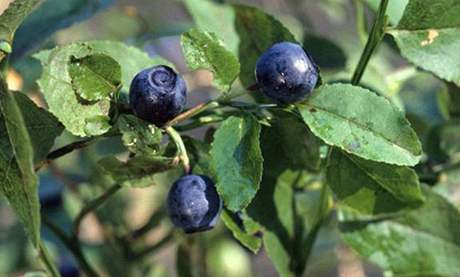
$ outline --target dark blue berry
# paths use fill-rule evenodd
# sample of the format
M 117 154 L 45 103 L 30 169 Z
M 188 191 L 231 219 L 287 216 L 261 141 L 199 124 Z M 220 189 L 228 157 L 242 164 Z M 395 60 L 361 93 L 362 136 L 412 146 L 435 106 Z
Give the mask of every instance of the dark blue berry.
M 281 104 L 293 103 L 304 99 L 315 87 L 318 80 L 319 71 L 317 67 L 310 57 L 299 44 L 288 42 L 282 42 L 275 44 L 262 54 L 259 58 L 256 65 L 256 78 L 258 88 L 268 97 Z
M 59 266 L 58 268 L 59 272 L 62 277 L 78 277 L 80 276 L 80 272 L 75 262 L 74 261 L 67 258 L 59 262 Z
M 213 228 L 217 223 L 222 205 L 221 201 L 217 193 L 214 183 L 208 177 L 200 175 L 187 175 L 177 180 L 172 186 L 168 195 L 167 204 L 169 215 L 174 225 L 182 229 L 187 233 L 191 233 L 209 230 Z
M 135 115 L 140 118 L 156 125 L 161 126 L 179 114 L 183 109 L 186 103 L 186 84 L 182 77 L 177 74 L 173 69 L 167 66 L 159 65 L 142 71 L 135 76 L 130 87 L 130 105 Z
M 57 209 L 62 206 L 63 198 L 63 187 L 61 183 L 60 183 L 54 178 L 48 175 L 40 175 L 39 197 L 40 205 L 42 210 L 48 210 Z

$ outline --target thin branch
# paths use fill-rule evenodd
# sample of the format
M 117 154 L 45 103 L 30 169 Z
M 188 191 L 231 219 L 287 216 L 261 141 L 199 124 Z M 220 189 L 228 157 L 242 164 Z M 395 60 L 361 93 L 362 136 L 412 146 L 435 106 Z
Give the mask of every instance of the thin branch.
M 354 72 L 351 83 L 354 85 L 358 85 L 360 82 L 366 68 L 372 55 L 377 47 L 380 43 L 383 38 L 387 21 L 386 15 L 386 11 L 388 4 L 389 0 L 382 0 L 378 9 L 377 14 L 368 39 L 364 49 L 357 66 Z
M 209 102 L 199 104 L 196 106 L 180 114 L 165 124 L 165 129 L 166 129 L 171 126 L 173 126 L 190 118 L 210 108 L 213 108 L 219 106 L 218 102 L 214 101 L 207 101 Z
M 189 157 L 188 157 L 186 148 L 180 135 L 175 129 L 171 127 L 167 127 L 165 130 L 170 137 L 174 142 L 176 145 L 177 151 L 177 155 L 181 161 L 183 165 L 186 174 L 190 173 L 190 162 Z
M 78 240 L 73 240 L 67 236 L 63 230 L 46 216 L 42 214 L 42 221 L 45 226 L 64 244 L 73 255 L 78 263 L 80 267 L 87 277 L 95 277 L 99 276 L 97 273 L 88 262 L 85 257 L 79 245 Z
M 146 247 L 140 251 L 136 253 L 133 253 L 133 256 L 129 258 L 132 260 L 136 260 L 152 253 L 160 249 L 166 245 L 173 240 L 174 236 L 174 232 L 171 231 L 164 237 L 161 240 L 154 244 Z
M 108 199 L 114 194 L 122 188 L 122 186 L 118 184 L 116 184 L 112 186 L 101 195 L 98 197 L 87 203 L 79 213 L 74 221 L 73 226 L 73 237 L 74 239 L 78 238 L 79 229 L 82 221 L 87 215 L 101 206 Z
M 93 138 L 90 138 L 79 141 L 74 142 L 57 149 L 49 153 L 44 161 L 40 162 L 35 168 L 35 172 L 39 170 L 44 166 L 48 164 L 54 160 L 59 158 L 72 152 L 76 150 L 84 148 L 97 141 L 95 137 L 91 137 Z
M 149 232 L 152 228 L 156 227 L 160 223 L 162 219 L 165 214 L 165 210 L 162 208 L 152 214 L 148 221 L 142 226 L 139 228 L 129 233 L 121 238 L 129 241 L 141 238 L 143 236 Z

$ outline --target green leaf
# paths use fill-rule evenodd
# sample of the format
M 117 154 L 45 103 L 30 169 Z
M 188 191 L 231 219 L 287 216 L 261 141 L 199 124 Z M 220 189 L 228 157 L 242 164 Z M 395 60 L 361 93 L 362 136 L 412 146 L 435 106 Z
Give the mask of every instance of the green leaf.
M 104 54 L 94 54 L 79 58 L 71 59 L 68 68 L 70 77 L 75 91 L 84 99 L 90 101 L 96 101 L 101 100 L 110 96 L 110 94 L 116 92 L 121 84 L 121 66 L 112 58 Z
M 89 136 L 102 134 L 110 128 L 108 115 L 110 106 L 110 100 L 106 99 L 96 102 L 89 102 L 80 100 L 72 82 L 72 79 L 69 72 L 69 67 L 70 61 L 96 54 L 103 54 L 109 56 L 120 64 L 122 69 L 122 73 L 123 90 L 128 91 L 131 80 L 139 71 L 157 64 L 161 64 L 168 63 L 161 59 L 151 59 L 144 53 L 137 48 L 126 46 L 124 43 L 103 41 L 91 41 L 93 42 L 77 43 L 62 47 L 56 48 L 49 52 L 40 53 L 34 56 L 41 61 L 44 68 L 41 78 L 38 82 L 47 102 L 50 112 L 58 118 L 68 131 L 77 136 Z
M 367 258 L 372 262 L 382 267 L 389 275 L 396 276 L 455 276 L 460 270 L 460 232 L 460 215 L 458 209 L 451 205 L 447 200 L 426 188 L 423 188 L 424 194 L 427 200 L 424 205 L 415 210 L 398 214 L 377 220 L 365 220 L 360 213 L 346 208 L 339 209 L 340 228 L 346 243 L 362 256 Z
M 207 69 L 214 73 L 214 82 L 219 89 L 225 92 L 229 91 L 232 84 L 239 74 L 240 66 L 237 57 L 232 52 L 228 51 L 218 37 L 213 33 L 200 31 L 199 29 L 193 29 L 188 32 L 183 34 L 181 38 L 181 43 L 183 52 L 188 66 L 191 70 L 202 69 Z
M 319 149 L 320 145 L 319 139 L 313 135 L 305 124 L 297 117 L 290 113 L 278 111 L 273 113 L 274 117 L 270 123 L 271 127 L 263 126 L 261 137 L 261 143 L 264 155 L 264 167 L 272 169 L 266 173 L 275 176 L 286 169 L 293 169 L 318 171 L 321 162 Z
M 248 233 L 245 229 L 243 223 L 241 219 L 236 219 L 232 216 L 231 212 L 224 210 L 221 215 L 222 220 L 228 229 L 232 232 L 233 236 L 247 248 L 253 252 L 253 253 L 257 253 L 261 247 L 262 241 L 260 238 Z
M 102 172 L 111 176 L 115 182 L 128 187 L 144 187 L 154 185 L 155 183 L 154 175 L 174 168 L 177 166 L 175 159 L 167 157 L 155 156 L 136 156 L 124 162 L 112 156 L 108 156 L 100 160 L 98 164 L 102 170 Z
M 294 188 L 304 181 L 302 177 L 303 171 L 298 171 L 286 170 L 275 177 L 269 174 L 265 174 L 260 189 L 252 203 L 247 207 L 247 215 L 262 227 L 264 246 L 267 254 L 274 264 L 278 272 L 282 276 L 295 276 L 302 272 L 305 265 L 306 259 L 307 244 L 308 236 L 318 222 L 320 211 L 326 211 L 327 209 L 321 206 L 321 199 L 319 191 L 308 191 L 296 194 Z M 271 170 L 270 168 L 265 168 L 265 173 Z M 322 204 L 329 204 L 328 200 Z
M 41 61 L 44 67 L 41 78 L 37 81 L 49 107 L 49 111 L 58 118 L 68 131 L 75 135 L 82 136 L 89 136 L 95 133 L 100 133 L 104 130 L 98 130 L 94 123 L 96 118 L 106 118 L 108 124 L 108 116 L 110 105 L 110 100 L 105 100 L 93 103 L 84 102 L 79 99 L 72 83 L 71 77 L 69 73 L 69 63 L 72 58 L 81 58 L 89 55 L 93 53 L 93 49 L 86 44 L 79 43 L 55 49 L 51 52 L 47 61 Z
M 241 65 L 240 79 L 244 86 L 247 87 L 255 84 L 255 76 L 254 72 L 256 63 L 260 55 L 275 43 L 285 41 L 297 42 L 296 41 L 293 34 L 276 19 L 272 16 L 256 8 L 242 5 L 234 5 L 235 15 L 236 16 L 235 21 L 236 30 L 240 38 L 239 51 L 239 58 Z
M 445 29 L 410 30 L 396 30 L 391 32 L 399 47 L 403 56 L 411 62 L 425 70 L 433 72 L 436 75 L 448 81 L 454 82 L 460 86 L 460 58 L 458 54 L 460 51 L 460 28 L 443 28 Z
M 35 247 L 38 247 L 40 239 L 40 219 L 38 193 L 37 189 L 38 183 L 37 177 L 34 169 L 32 144 L 29 136 L 22 113 L 12 92 L 9 92 L 4 81 L 0 79 L 0 180 L 3 180 L 0 184 L 1 191 L 5 195 L 23 223 Z
M 187 151 L 191 163 L 192 169 L 195 174 L 200 174 L 208 176 L 215 180 L 216 178 L 215 173 L 212 168 L 211 163 L 210 148 L 211 148 L 210 144 L 192 138 L 188 136 L 182 136 L 183 141 Z
M 138 72 L 144 69 L 152 67 L 156 65 L 166 65 L 173 66 L 170 62 L 162 58 L 158 57 L 151 58 L 143 51 L 138 48 L 127 45 L 121 42 L 111 41 L 91 41 L 83 43 L 92 49 L 94 53 L 100 53 L 111 57 L 121 66 L 122 72 L 122 82 L 123 86 L 122 88 L 123 92 L 127 94 L 132 80 Z
M 216 174 L 217 179 L 216 186 L 219 193 L 227 207 L 232 211 L 238 211 L 246 207 L 255 195 L 258 189 L 262 177 L 263 163 L 259 139 L 261 127 L 255 118 L 249 116 L 237 117 L 233 116 L 225 120 L 216 132 L 214 138 L 211 149 L 212 166 Z
M 239 39 L 234 27 L 235 17 L 235 13 L 232 6 L 223 4 L 218 4 L 208 0 L 184 0 L 184 4 L 190 13 L 199 29 L 217 34 L 221 40 L 222 40 L 232 53 L 237 54 L 238 50 Z
M 276 19 L 272 16 L 254 7 L 239 5 L 234 5 L 216 4 L 206 0 L 184 0 L 186 6 L 190 12 L 197 26 L 202 30 L 215 33 L 228 47 L 231 52 L 238 56 L 241 64 L 240 79 L 244 86 L 248 87 L 255 84 L 255 80 L 254 71 L 256 62 L 259 56 L 276 42 L 287 41 L 296 42 L 293 34 Z
M 430 2 L 422 0 L 410 0 L 405 10 L 403 16 L 396 29 L 389 32 L 395 39 L 400 49 L 403 56 L 416 65 L 446 80 L 460 84 L 460 57 L 458 54 L 460 50 L 460 19 L 458 15 L 460 12 L 460 1 L 456 0 L 439 0 Z
M 85 125 L 84 130 L 86 135 L 91 136 L 97 136 L 101 135 L 105 133 L 111 129 L 111 126 L 109 122 L 110 121 L 110 117 L 105 115 L 95 115 L 97 116 L 90 117 L 85 119 Z
M 24 94 L 20 93 L 14 93 L 16 101 L 21 110 L 28 133 L 31 140 L 34 151 L 34 162 L 36 163 L 46 158 L 46 156 L 54 144 L 55 139 L 62 133 L 63 129 L 62 125 L 58 122 L 56 118 L 46 110 L 37 106 L 31 99 Z
M 293 181 L 298 177 L 298 172 L 287 171 L 283 174 L 281 174 L 277 177 L 265 177 L 260 190 L 255 198 L 247 209 L 248 215 L 255 221 L 263 227 L 263 240 L 265 249 L 267 254 L 274 264 L 277 270 L 281 276 L 294 276 L 294 272 L 290 267 L 291 256 L 294 248 L 293 240 L 294 234 L 294 212 L 292 208 L 294 204 L 294 197 L 292 185 Z M 265 171 L 269 171 L 268 167 Z
M 92 16 L 101 9 L 105 8 L 114 2 L 113 0 L 68 0 L 64 1 L 60 0 L 44 0 L 24 21 L 15 34 L 13 59 L 15 60 L 23 56 L 30 51 L 36 49 L 54 33 L 59 30 L 66 28 L 77 22 L 87 19 Z
M 391 164 L 412 166 L 418 163 L 422 152 L 420 142 L 404 115 L 385 98 L 363 88 L 345 84 L 324 85 L 316 90 L 307 101 L 298 105 L 302 117 L 313 133 L 330 145 L 337 146 L 345 151 L 367 159 Z
M 142 120 L 132 115 L 126 115 L 124 114 L 119 117 L 118 122 L 118 126 L 120 131 L 122 135 L 122 141 L 124 145 L 128 148 L 130 152 L 137 154 L 154 155 L 159 154 L 160 148 L 160 144 L 163 136 L 160 129 L 154 125 Z
M 10 45 L 10 49 L 12 43 L 14 34 L 16 30 L 23 21 L 26 16 L 30 13 L 39 0 L 16 0 L 11 2 L 7 9 L 0 15 L 0 42 L 4 41 Z
M 411 30 L 436 29 L 460 27 L 460 19 L 458 15 L 460 11 L 460 0 L 436 0 L 429 2 L 422 0 L 410 0 L 397 27 L 398 29 Z
M 341 203 L 350 207 L 364 214 L 373 215 L 387 213 L 391 213 L 417 205 L 423 202 L 424 199 L 420 189 L 417 175 L 413 170 L 406 167 L 385 164 L 364 160 L 348 154 L 342 153 L 340 150 L 334 149 L 330 157 L 329 164 L 327 168 L 327 182 Z

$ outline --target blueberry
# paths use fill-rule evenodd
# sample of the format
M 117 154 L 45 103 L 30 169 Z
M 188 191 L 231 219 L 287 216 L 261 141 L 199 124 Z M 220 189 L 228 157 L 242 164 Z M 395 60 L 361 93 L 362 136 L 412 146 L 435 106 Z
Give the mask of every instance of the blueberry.
M 275 44 L 262 54 L 257 61 L 255 74 L 256 74 L 257 85 L 265 95 L 279 103 L 285 104 L 297 102 L 305 98 L 314 88 L 318 80 L 318 68 L 311 58 L 300 45 L 289 42 L 282 42 Z
M 222 205 L 222 203 L 217 193 L 214 183 L 208 177 L 201 175 L 188 175 L 180 178 L 173 184 L 169 192 L 167 200 L 167 204 L 169 215 L 174 225 L 181 228 L 187 233 L 191 233 L 209 230 L 213 228 L 217 223 Z
M 59 267 L 58 268 L 59 272 L 62 277 L 78 277 L 80 276 L 80 272 L 76 264 L 72 261 L 68 259 L 65 259 L 59 263 Z
M 186 103 L 186 85 L 184 79 L 175 72 L 171 67 L 160 65 L 141 71 L 136 75 L 131 83 L 129 96 L 131 108 L 136 116 L 140 118 L 156 125 L 161 126 L 179 114 L 183 109 Z
M 56 179 L 51 176 L 47 175 L 41 175 L 39 179 L 40 180 L 39 193 L 39 199 L 41 208 L 43 211 L 47 210 L 58 209 L 62 206 L 63 200 L 63 188 L 62 184 L 57 181 Z

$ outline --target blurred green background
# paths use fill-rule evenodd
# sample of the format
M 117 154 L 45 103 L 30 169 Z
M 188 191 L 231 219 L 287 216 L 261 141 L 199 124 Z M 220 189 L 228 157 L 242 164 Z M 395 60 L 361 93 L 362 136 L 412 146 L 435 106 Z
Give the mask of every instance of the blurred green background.
M 206 71 L 188 72 L 179 45 L 180 34 L 194 25 L 183 3 L 171 0 L 132 0 L 106 1 L 99 1 L 103 8 L 93 15 L 97 7 L 90 3 L 98 1 L 59 0 L 53 1 L 52 11 L 63 18 L 60 26 L 49 26 L 35 14 L 35 24 L 42 24 L 41 33 L 29 33 L 26 27 L 18 32 L 19 53 L 12 57 L 13 69 L 8 72 L 9 88 L 26 91 L 38 105 L 46 106 L 35 83 L 40 74 L 40 64 L 29 56 L 39 49 L 48 48 L 77 41 L 96 40 L 117 40 L 141 48 L 152 56 L 159 55 L 173 62 L 186 79 L 189 90 L 188 106 L 192 106 L 212 97 L 217 92 L 211 87 L 212 75 Z M 176 276 L 176 243 L 182 234 L 174 232 L 168 219 L 163 217 L 165 193 L 180 172 L 170 172 L 156 176 L 156 185 L 141 189 L 124 189 L 83 222 L 81 234 L 85 252 L 92 263 L 103 269 L 106 276 Z M 248 0 L 225 2 L 255 5 L 274 15 L 292 31 L 321 66 L 324 81 L 328 82 L 348 80 L 363 48 L 373 13 L 368 3 L 375 6 L 378 1 L 326 0 Z M 424 142 L 429 138 L 434 127 L 449 119 L 442 107 L 442 97 L 448 94 L 448 86 L 427 73 L 419 72 L 400 57 L 392 42 L 388 38 L 373 58 L 361 84 L 387 96 L 406 113 Z M 99 175 L 96 163 L 101 157 L 110 154 L 126 155 L 119 139 L 106 139 L 83 150 L 74 152 L 51 164 L 40 176 L 40 192 L 43 213 L 64 228 L 71 228 L 71 220 L 86 201 L 103 192 L 111 183 Z M 195 250 L 206 252 L 200 266 L 211 276 L 277 276 L 275 269 L 262 251 L 255 256 L 241 246 L 220 223 L 216 230 L 193 238 L 207 247 Z M 322 230 L 308 265 L 306 276 L 383 276 L 379 269 L 358 259 L 351 250 L 342 244 L 335 228 L 336 222 L 332 219 Z M 33 250 L 16 218 L 4 199 L 0 197 L 0 276 L 19 276 L 23 273 L 38 268 Z M 44 228 L 43 235 L 61 266 L 76 264 L 72 257 L 50 232 Z M 442 188 L 454 203 L 459 203 L 460 194 L 458 188 L 458 172 L 450 176 L 433 177 L 447 184 Z M 118 241 L 120 237 L 124 237 L 141 256 L 131 255 Z M 77 139 L 65 132 L 56 142 L 56 148 Z M 40 39 L 53 28 L 60 29 L 49 39 Z M 0 13 L 7 7 L 9 0 L 0 0 Z M 188 133 L 193 136 L 203 137 L 203 129 Z M 142 230 L 134 238 L 129 236 L 133 230 Z M 77 10 L 67 8 L 78 1 Z M 146 227 L 154 227 L 144 233 Z M 425 142 L 425 150 L 430 148 Z

